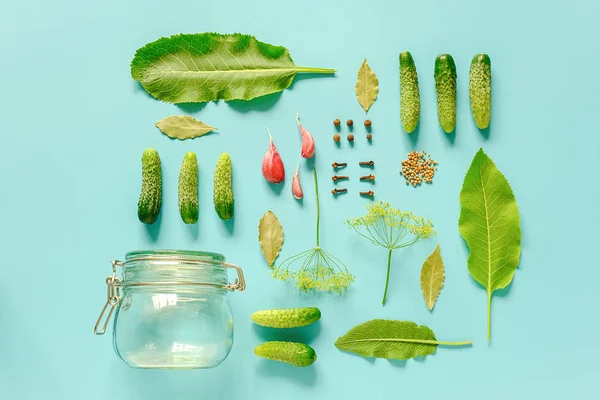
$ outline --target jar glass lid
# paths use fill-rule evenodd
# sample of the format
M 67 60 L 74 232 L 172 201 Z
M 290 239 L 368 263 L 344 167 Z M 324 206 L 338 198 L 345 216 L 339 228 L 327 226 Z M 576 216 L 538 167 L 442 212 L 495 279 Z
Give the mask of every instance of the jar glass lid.
M 133 261 L 151 259 L 189 259 L 201 261 L 224 262 L 225 258 L 222 254 L 218 253 L 204 251 L 178 250 L 166 249 L 164 250 L 137 250 L 126 253 L 125 260 L 126 262 Z

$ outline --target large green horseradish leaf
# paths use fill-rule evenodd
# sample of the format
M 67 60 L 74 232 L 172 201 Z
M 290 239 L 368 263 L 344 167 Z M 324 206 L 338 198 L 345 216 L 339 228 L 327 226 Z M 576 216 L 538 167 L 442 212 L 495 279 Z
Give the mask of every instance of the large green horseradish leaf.
M 333 74 L 336 70 L 303 67 L 295 66 L 286 48 L 261 42 L 251 35 L 233 34 L 202 33 L 200 34 L 182 34 L 161 38 L 138 49 L 131 63 L 131 73 L 133 78 L 141 83 L 145 90 L 157 99 L 170 103 L 205 102 L 220 100 L 247 100 L 281 91 L 289 86 L 298 72 L 329 74 Z
M 459 221 L 459 230 L 470 250 L 468 261 L 468 268 L 470 273 L 475 280 L 486 288 L 488 300 L 488 340 L 491 340 L 491 305 L 492 293 L 496 290 L 506 287 L 512 280 L 520 259 L 521 241 L 520 219 L 517 204 L 512 190 L 506 178 L 497 168 L 493 161 L 480 149 L 475 156 L 469 169 L 466 174 L 460 195 L 461 211 Z
M 335 346 L 342 351 L 352 352 L 365 357 L 370 357 L 405 360 L 419 356 L 426 356 L 435 352 L 438 345 L 453 346 L 460 346 L 471 345 L 472 341 L 456 342 L 448 342 L 436 340 L 434 333 L 431 329 L 424 325 L 420 326 L 410 321 L 375 319 L 356 326 L 335 341 Z

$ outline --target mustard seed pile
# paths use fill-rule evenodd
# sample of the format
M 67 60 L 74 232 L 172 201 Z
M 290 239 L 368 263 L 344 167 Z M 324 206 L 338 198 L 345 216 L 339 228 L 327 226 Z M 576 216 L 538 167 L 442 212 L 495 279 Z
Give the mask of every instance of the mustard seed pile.
M 438 162 L 431 158 L 431 155 L 422 151 L 420 152 L 414 151 L 408 154 L 408 158 L 402 162 L 402 170 L 400 173 L 406 180 L 406 185 L 412 184 L 414 188 L 418 186 L 423 182 L 428 183 L 432 183 L 435 172 L 437 169 Z

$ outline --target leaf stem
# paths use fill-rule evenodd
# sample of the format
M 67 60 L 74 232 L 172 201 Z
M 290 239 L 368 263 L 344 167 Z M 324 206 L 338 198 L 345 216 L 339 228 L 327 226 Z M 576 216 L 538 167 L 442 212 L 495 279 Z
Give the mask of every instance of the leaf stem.
M 386 280 L 383 298 L 382 303 L 382 305 L 385 305 L 386 301 L 388 287 L 389 283 L 389 279 L 391 262 L 392 253 L 392 249 L 389 249 L 388 258 L 387 269 Z
M 468 346 L 472 345 L 472 341 L 470 340 L 468 341 L 451 342 L 441 341 L 437 341 L 438 346 L 439 345 L 446 346 Z
M 317 215 L 316 224 L 316 248 L 320 247 L 320 235 L 319 231 L 320 225 L 320 210 L 319 201 L 318 184 L 317 177 L 316 164 L 313 168 L 314 182 L 315 186 L 316 202 Z
M 321 68 L 301 67 L 296 67 L 296 72 L 304 73 L 325 74 L 333 74 L 337 71 L 334 69 Z
M 420 339 L 389 338 L 371 338 L 367 339 L 357 339 L 351 340 L 344 342 L 339 342 L 345 344 L 357 342 L 369 342 L 373 341 L 382 342 L 392 342 L 411 343 L 432 345 L 455 346 L 463 346 L 472 345 L 472 341 L 465 341 L 453 342 L 432 340 Z
M 492 293 L 490 290 L 488 293 L 488 308 L 487 317 L 488 337 L 488 342 L 492 341 L 491 340 L 491 301 Z

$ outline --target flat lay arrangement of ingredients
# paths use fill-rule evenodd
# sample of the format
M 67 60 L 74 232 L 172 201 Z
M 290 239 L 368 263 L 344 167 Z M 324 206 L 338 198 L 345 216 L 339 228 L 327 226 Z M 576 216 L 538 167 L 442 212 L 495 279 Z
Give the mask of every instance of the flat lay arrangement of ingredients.
M 446 268 L 441 254 L 450 248 L 439 240 L 434 224 L 422 209 L 418 215 L 404 206 L 402 199 L 378 199 L 376 183 L 386 179 L 374 153 L 360 157 L 359 148 L 380 140 L 377 120 L 368 111 L 377 106 L 379 90 L 397 90 L 398 82 L 379 82 L 377 67 L 364 59 L 357 70 L 354 92 L 364 115 L 332 115 L 326 127 L 317 127 L 332 136 L 312 136 L 316 129 L 303 117 L 302 110 L 289 117 L 288 133 L 267 127 L 255 134 L 265 153 L 251 155 L 255 163 L 246 167 L 260 172 L 269 185 L 276 187 L 291 177 L 291 191 L 276 192 L 287 201 L 301 203 L 305 195 L 315 199 L 314 206 L 299 209 L 313 234 L 300 243 L 284 243 L 284 227 L 267 202 L 257 223 L 258 241 L 257 245 L 265 259 L 264 272 L 273 278 L 273 285 L 291 284 L 302 295 L 327 295 L 345 301 L 341 294 L 363 277 L 364 269 L 357 268 L 347 256 L 325 250 L 334 238 L 322 236 L 320 227 L 322 211 L 319 195 L 332 196 L 340 203 L 358 199 L 367 203 L 364 214 L 336 222 L 340 228 L 352 230 L 364 252 L 383 256 L 386 249 L 388 263 L 374 262 L 368 267 L 381 277 L 381 292 L 372 294 L 384 306 L 387 300 L 397 294 L 392 281 L 402 278 L 408 268 L 420 268 L 420 286 L 424 303 L 435 320 L 435 305 L 442 297 L 447 275 L 460 280 L 459 267 L 470 274 L 487 293 L 487 316 L 475 315 L 491 341 L 492 323 L 491 304 L 494 292 L 510 285 L 521 258 L 521 229 L 517 201 L 508 180 L 483 148 L 477 151 L 465 173 L 462 187 L 453 199 L 461 211 L 454 234 L 463 238 L 470 254 L 466 265 Z M 176 250 L 129 252 L 123 261 L 113 261 L 107 281 L 108 297 L 93 332 L 103 335 L 113 314 L 115 351 L 126 363 L 134 367 L 180 369 L 217 367 L 227 356 L 233 344 L 233 317 L 226 300 L 227 291 L 243 291 L 247 284 L 242 267 L 227 262 L 225 256 L 198 247 L 197 251 Z M 168 103 L 196 103 L 253 99 L 287 89 L 298 73 L 335 75 L 335 69 L 297 66 L 285 47 L 265 43 L 248 34 L 196 33 L 161 38 L 138 49 L 130 65 L 131 75 L 153 98 Z M 479 130 L 489 129 L 492 110 L 491 58 L 486 54 L 474 54 L 469 72 L 458 70 L 452 54 L 433 55 L 430 60 L 415 59 L 408 50 L 398 55 L 398 72 L 400 92 L 396 93 L 402 130 L 392 134 L 417 136 L 422 109 L 435 108 L 442 136 L 454 134 L 458 123 L 474 123 Z M 234 176 L 232 166 L 235 161 L 226 151 L 214 160 L 199 159 L 190 146 L 183 155 L 179 170 L 178 188 L 162 185 L 163 162 L 157 149 L 141 147 L 141 183 L 139 197 L 137 212 L 140 223 L 152 225 L 159 219 L 164 197 L 176 199 L 183 224 L 202 224 L 199 207 L 210 195 L 199 189 L 199 166 L 214 166 L 212 198 L 216 215 L 225 222 L 233 219 L 235 211 Z M 444 357 L 461 357 L 460 352 L 446 350 L 472 346 L 470 338 L 437 337 L 431 328 L 405 319 L 373 319 L 368 321 L 352 321 L 355 326 L 330 344 L 341 351 L 365 357 L 404 360 L 433 354 L 441 345 Z M 432 185 L 438 169 L 458 160 L 447 159 L 439 161 L 422 149 L 397 157 L 393 184 L 403 187 L 407 196 L 424 191 L 423 186 Z M 280 309 L 256 310 L 249 319 L 263 329 L 299 329 L 326 319 L 317 306 Z M 303 343 L 282 340 L 259 343 L 253 350 L 257 357 L 306 368 L 318 361 L 317 349 Z M 191 144 L 218 130 L 218 121 L 204 122 L 187 115 L 172 115 L 154 123 L 160 132 L 170 138 Z M 470 109 L 473 121 L 457 121 L 457 80 L 468 80 Z M 437 106 L 421 103 L 419 76 L 425 73 L 433 75 Z M 276 146 L 282 135 L 298 135 L 297 157 L 285 160 Z M 322 140 L 330 140 L 336 156 L 317 171 L 315 157 Z M 409 265 L 411 247 L 421 241 L 430 244 L 430 255 L 418 265 Z M 153 340 L 136 338 L 135 331 L 155 327 Z M 164 301 L 164 306 L 150 314 L 142 310 L 151 301 Z M 238 275 L 231 284 L 228 270 Z M 170 295 L 186 301 L 170 302 Z M 347 185 L 356 181 L 359 191 Z M 244 347 L 234 351 L 253 351 Z

